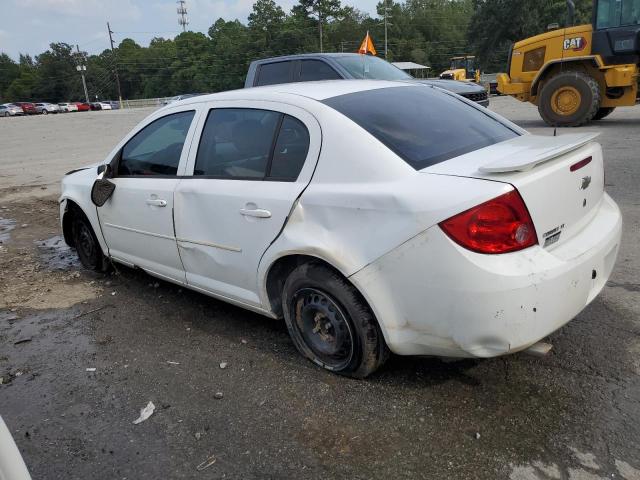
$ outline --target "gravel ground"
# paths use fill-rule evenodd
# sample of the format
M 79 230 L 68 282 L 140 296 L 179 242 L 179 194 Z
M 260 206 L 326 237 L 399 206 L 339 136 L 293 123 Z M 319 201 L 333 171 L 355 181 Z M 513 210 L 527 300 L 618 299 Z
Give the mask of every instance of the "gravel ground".
M 579 130 L 600 130 L 605 153 L 607 189 L 622 208 L 625 221 L 622 245 L 614 274 L 600 296 L 573 321 L 550 337 L 553 352 L 541 359 L 519 354 L 491 360 L 457 360 L 393 357 L 381 370 L 365 381 L 350 380 L 320 370 L 297 355 L 282 322 L 270 320 L 123 267 L 107 277 L 84 271 L 59 237 L 56 201 L 59 179 L 67 170 L 101 160 L 125 133 L 147 114 L 149 109 L 0 119 L 0 412 L 11 430 L 35 479 L 282 478 L 379 478 L 586 479 L 640 479 L 640 262 L 638 249 L 640 220 L 639 109 L 620 109 L 605 120 Z M 534 133 L 553 134 L 540 120 L 534 107 L 503 97 L 492 99 L 492 108 Z M 154 415 L 139 425 L 132 424 L 150 400 L 156 405 Z M 201 471 L 197 467 L 209 459 L 216 462 Z

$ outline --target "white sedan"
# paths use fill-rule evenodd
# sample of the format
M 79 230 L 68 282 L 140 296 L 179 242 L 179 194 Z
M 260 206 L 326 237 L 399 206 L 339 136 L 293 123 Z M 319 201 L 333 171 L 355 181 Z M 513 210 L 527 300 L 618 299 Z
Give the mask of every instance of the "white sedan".
M 621 236 L 621 216 L 618 207 L 604 191 L 603 154 L 593 134 L 570 134 L 553 137 L 533 136 L 503 118 L 460 97 L 434 87 L 385 81 L 332 81 L 279 85 L 194 97 L 157 110 L 126 136 L 100 165 L 70 173 L 63 178 L 60 211 L 65 239 L 88 269 L 104 270 L 112 261 L 141 268 L 147 273 L 271 317 L 284 317 L 295 346 L 306 357 L 322 367 L 349 376 L 364 377 L 380 366 L 391 351 L 403 355 L 436 355 L 458 357 L 491 357 L 526 350 L 576 316 L 602 289 L 614 267 Z
M 64 102 L 66 103 L 60 103 L 58 104 L 59 108 L 59 111 L 64 113 L 73 112 L 77 112 L 78 108 L 76 104 L 72 103 L 68 103 Z

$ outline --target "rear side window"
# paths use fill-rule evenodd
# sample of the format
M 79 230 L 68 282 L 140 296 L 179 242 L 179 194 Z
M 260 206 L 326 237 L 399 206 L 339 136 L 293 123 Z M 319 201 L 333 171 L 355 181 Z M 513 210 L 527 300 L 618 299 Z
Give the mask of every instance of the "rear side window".
M 206 176 L 223 179 L 252 180 L 270 180 L 293 181 L 297 178 L 306 158 L 309 146 L 309 135 L 305 126 L 298 120 L 279 112 L 257 109 L 229 108 L 227 109 L 214 109 L 209 112 L 201 137 L 194 170 L 194 176 Z
M 203 175 L 221 178 L 259 179 L 264 178 L 274 139 L 280 120 L 281 114 L 273 111 L 254 109 L 214 109 L 209 112 L 207 120 L 203 130 L 197 155 L 194 175 Z
M 269 174 L 270 178 L 284 180 L 296 180 L 303 166 L 308 152 L 310 139 L 308 131 L 304 124 L 295 118 L 285 115 L 282 122 L 275 146 Z
M 133 137 L 129 141 L 124 147 L 118 165 L 118 176 L 124 176 L 132 175 L 141 176 L 166 175 L 172 176 L 177 174 L 177 170 L 185 140 L 194 115 L 194 111 L 188 111 L 168 115 L 153 122 L 145 127 Z
M 341 78 L 335 70 L 325 62 L 318 60 L 302 60 L 299 81 L 306 81 L 332 80 Z
M 479 109 L 457 99 L 453 96 L 426 86 L 393 87 L 362 91 L 326 99 L 324 103 L 345 115 L 366 130 L 399 156 L 415 169 L 419 170 L 484 147 L 516 137 L 517 133 Z
M 289 61 L 263 64 L 259 66 L 258 79 L 256 85 L 259 86 L 287 83 L 291 82 L 291 71 L 293 62 Z

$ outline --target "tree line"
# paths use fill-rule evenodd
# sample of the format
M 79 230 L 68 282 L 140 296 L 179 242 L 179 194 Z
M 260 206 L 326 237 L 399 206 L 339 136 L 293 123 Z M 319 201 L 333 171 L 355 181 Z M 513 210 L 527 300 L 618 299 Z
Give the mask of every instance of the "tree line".
M 75 52 L 73 46 L 65 43 L 51 43 L 48 50 L 34 57 L 23 54 L 17 62 L 0 52 L 0 102 L 33 100 L 56 102 L 84 99 L 82 83 L 76 65 L 85 63 L 87 86 L 91 99 L 117 99 L 115 71 L 119 74 L 123 98 L 129 99 L 168 96 L 191 92 L 214 92 L 242 87 L 249 63 L 253 60 L 272 56 L 320 51 L 331 52 L 355 52 L 368 30 L 373 38 L 379 56 L 384 56 L 384 14 L 387 14 L 388 61 L 411 61 L 432 67 L 431 74 L 437 74 L 448 67 L 451 55 L 477 54 L 483 70 L 491 72 L 505 71 L 509 47 L 513 42 L 545 31 L 550 23 L 566 23 L 566 0 L 407 0 L 403 2 L 387 0 L 378 4 L 375 18 L 337 0 L 301 0 L 287 13 L 272 0 L 256 0 L 247 21 L 217 19 L 205 33 L 187 31 L 171 39 L 156 37 L 145 48 L 129 38 L 123 39 L 114 50 L 108 49 L 97 55 Z M 589 22 L 591 11 L 590 0 L 577 0 L 576 4 L 577 22 Z

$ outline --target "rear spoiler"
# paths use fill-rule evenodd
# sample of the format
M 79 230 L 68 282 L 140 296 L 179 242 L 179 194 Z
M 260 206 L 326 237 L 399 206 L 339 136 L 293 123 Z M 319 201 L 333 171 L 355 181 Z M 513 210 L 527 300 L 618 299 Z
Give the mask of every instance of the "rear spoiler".
M 506 151 L 504 156 L 500 157 L 485 165 L 479 167 L 479 171 L 485 173 L 499 173 L 531 170 L 537 165 L 553 159 L 578 148 L 588 143 L 600 135 L 600 132 L 578 134 L 569 134 L 551 137 L 550 136 L 524 135 L 508 142 L 510 148 Z M 517 155 L 520 150 L 527 153 L 522 155 Z

